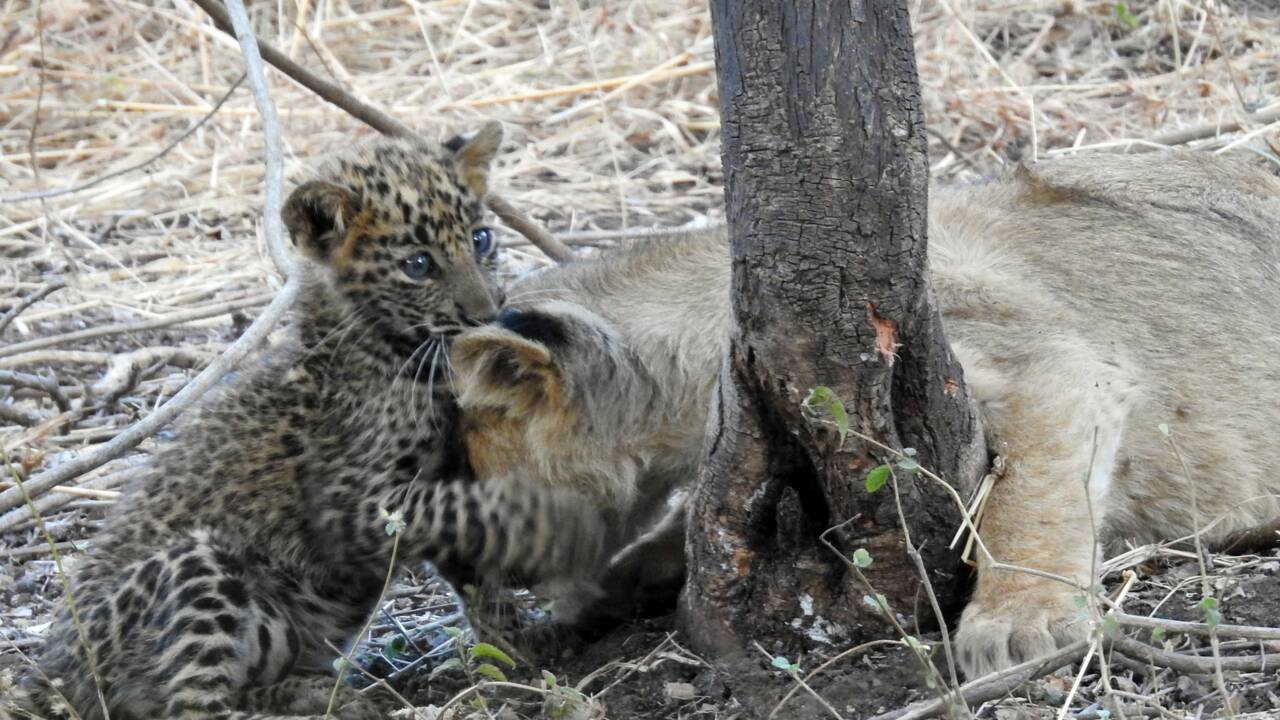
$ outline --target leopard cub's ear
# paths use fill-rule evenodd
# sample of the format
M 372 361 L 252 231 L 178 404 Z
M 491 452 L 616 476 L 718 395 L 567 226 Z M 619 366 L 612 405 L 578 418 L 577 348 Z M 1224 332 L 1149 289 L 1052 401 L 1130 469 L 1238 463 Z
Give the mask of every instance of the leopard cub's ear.
M 284 204 L 281 215 L 293 243 L 304 255 L 318 261 L 327 262 L 342 243 L 345 228 L 358 212 L 358 200 L 350 190 L 331 183 L 320 181 L 309 181 L 295 188 Z
M 455 387 L 459 404 L 463 409 L 492 408 L 523 415 L 553 410 L 562 406 L 564 401 L 563 376 L 553 354 L 558 337 L 543 337 L 529 331 L 529 314 L 507 309 L 501 313 L 496 324 L 463 332 L 453 343 L 450 350 L 450 359 L 455 375 Z
M 490 121 L 471 137 L 456 136 L 444 144 L 452 154 L 459 167 L 463 180 L 477 197 L 483 197 L 487 194 L 490 165 L 496 155 L 503 138 L 503 129 L 498 121 Z

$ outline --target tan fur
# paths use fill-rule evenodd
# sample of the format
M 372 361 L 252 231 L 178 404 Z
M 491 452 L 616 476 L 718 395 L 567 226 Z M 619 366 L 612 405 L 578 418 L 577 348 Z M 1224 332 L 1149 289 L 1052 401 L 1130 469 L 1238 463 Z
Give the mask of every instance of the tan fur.
M 987 509 L 981 533 L 997 560 L 1066 576 L 1088 586 L 1096 536 L 1148 540 L 1176 537 L 1192 530 L 1190 484 L 1156 426 L 1168 423 L 1198 485 L 1199 525 L 1221 518 L 1208 535 L 1212 541 L 1278 516 L 1280 449 L 1270 434 L 1280 421 L 1280 337 L 1274 323 L 1280 300 L 1280 181 L 1241 162 L 1200 154 L 1164 154 L 1141 157 L 1090 157 L 1040 164 L 988 185 L 936 192 L 931 199 L 930 242 L 932 280 L 947 332 L 983 418 L 991 451 L 1004 455 L 1008 468 Z M 498 445 L 519 450 L 505 456 L 548 483 L 580 477 L 587 488 L 613 483 L 601 496 L 632 511 L 631 538 L 659 519 L 660 497 L 690 481 L 697 464 L 708 400 L 732 326 L 728 301 L 729 269 L 723 228 L 644 241 L 594 262 L 559 267 L 523 281 L 511 293 L 512 306 L 567 318 L 568 342 L 549 353 L 578 420 L 557 434 L 535 431 L 542 417 L 525 399 L 503 425 L 468 424 L 472 455 Z M 1021 661 L 1085 633 L 1068 586 L 1026 574 L 993 571 L 984 560 L 956 639 L 965 671 L 972 676 Z M 527 340 L 507 331 L 487 330 L 458 342 L 459 398 L 465 414 L 503 412 L 504 375 L 492 371 L 492 351 Z M 594 369 L 602 362 L 616 370 L 607 378 Z

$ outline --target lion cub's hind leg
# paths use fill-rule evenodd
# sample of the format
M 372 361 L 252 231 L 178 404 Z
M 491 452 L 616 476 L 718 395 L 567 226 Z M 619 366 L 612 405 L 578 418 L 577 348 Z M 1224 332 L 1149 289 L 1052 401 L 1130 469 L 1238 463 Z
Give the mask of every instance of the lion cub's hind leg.
M 1106 517 L 1108 496 L 1127 419 L 1134 400 L 1134 383 L 1120 363 L 1101 360 L 1081 341 L 1061 337 L 1043 342 L 1028 364 L 1025 346 L 1016 358 L 1002 362 L 991 357 L 962 358 L 991 439 L 990 448 L 1005 457 L 1007 471 L 990 496 L 979 530 L 991 559 L 980 550 L 977 586 L 962 616 L 956 641 L 962 668 L 971 678 L 1040 656 L 1088 634 L 1090 624 L 1073 599 L 1089 586 L 1099 551 L 1095 540 Z M 993 566 L 992 559 L 999 564 L 1031 569 L 1069 581 Z

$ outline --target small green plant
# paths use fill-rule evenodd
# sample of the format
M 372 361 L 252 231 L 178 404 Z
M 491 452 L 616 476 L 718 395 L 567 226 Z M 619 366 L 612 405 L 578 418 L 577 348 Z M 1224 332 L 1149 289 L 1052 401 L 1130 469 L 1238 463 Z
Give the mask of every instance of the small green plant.
M 557 677 L 549 671 L 542 670 L 542 685 L 546 693 L 544 703 L 544 716 L 552 720 L 568 720 L 568 718 L 576 717 L 580 710 L 589 707 L 590 701 L 588 697 L 578 689 L 571 686 L 558 683 Z
M 1216 627 L 1221 624 L 1222 618 L 1219 606 L 1219 602 L 1214 596 L 1204 596 L 1196 606 L 1201 610 L 1205 623 L 1212 627 Z
M 432 670 L 431 677 L 452 670 L 462 670 L 473 683 L 476 676 L 502 682 L 508 681 L 505 672 L 497 665 L 505 665 L 509 670 L 517 665 L 510 656 L 499 648 L 489 643 L 479 642 L 468 645 L 466 641 L 467 634 L 461 628 L 449 627 L 444 630 L 456 644 L 456 656 L 449 658 Z
M 1115 13 L 1118 19 L 1127 25 L 1132 29 L 1136 29 L 1139 25 L 1138 19 L 1129 9 L 1126 4 L 1122 2 L 1118 2 L 1115 6 Z
M 865 478 L 865 488 L 868 493 L 873 493 L 881 489 L 887 482 L 891 473 L 891 469 L 889 465 L 885 464 L 881 464 L 872 469 Z
M 863 548 L 859 548 L 852 554 L 852 560 L 855 566 L 860 569 L 868 569 L 873 563 L 873 559 L 867 550 Z
M 842 402 L 832 389 L 826 386 L 817 386 L 810 389 L 806 397 L 801 404 L 802 411 L 814 418 L 824 414 L 829 417 L 836 427 L 842 445 L 848 434 L 850 427 L 848 414 Z

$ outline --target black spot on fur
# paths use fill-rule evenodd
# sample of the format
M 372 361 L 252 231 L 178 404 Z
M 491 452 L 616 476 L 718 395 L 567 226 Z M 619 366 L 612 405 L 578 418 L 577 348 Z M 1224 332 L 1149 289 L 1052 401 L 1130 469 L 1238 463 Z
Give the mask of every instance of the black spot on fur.
M 542 344 L 553 351 L 567 345 L 568 335 L 562 322 L 551 316 L 541 312 L 529 310 L 522 311 L 507 307 L 498 315 L 496 323 L 522 337 Z
M 286 433 L 281 436 L 280 440 L 284 457 L 295 457 L 301 455 L 304 450 L 302 443 L 298 440 L 297 436 L 291 433 Z
M 244 583 L 237 579 L 233 578 L 224 578 L 218 584 L 218 591 L 232 604 L 237 607 L 244 607 L 248 601 L 248 595 Z
M 233 615 L 227 614 L 220 614 L 215 617 L 215 621 L 223 632 L 227 634 L 234 634 L 238 625 L 237 619 Z

